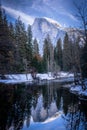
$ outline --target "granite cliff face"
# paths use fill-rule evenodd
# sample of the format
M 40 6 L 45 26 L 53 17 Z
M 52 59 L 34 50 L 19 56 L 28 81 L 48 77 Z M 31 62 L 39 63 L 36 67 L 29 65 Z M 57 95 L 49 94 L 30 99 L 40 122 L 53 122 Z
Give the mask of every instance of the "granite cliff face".
M 73 35 L 74 33 L 75 37 L 79 37 L 77 36 L 79 35 L 77 30 L 73 28 L 65 28 L 61 26 L 58 22 L 48 18 L 36 18 L 34 21 L 33 25 L 32 26 L 32 31 L 33 37 L 37 39 L 38 40 L 40 53 L 41 54 L 43 53 L 43 49 L 44 39 L 47 37 L 48 33 L 51 39 L 52 44 L 55 46 L 58 39 L 61 38 L 62 42 L 64 39 L 64 37 L 67 32 L 69 36 L 71 40 L 72 38 L 73 40 Z

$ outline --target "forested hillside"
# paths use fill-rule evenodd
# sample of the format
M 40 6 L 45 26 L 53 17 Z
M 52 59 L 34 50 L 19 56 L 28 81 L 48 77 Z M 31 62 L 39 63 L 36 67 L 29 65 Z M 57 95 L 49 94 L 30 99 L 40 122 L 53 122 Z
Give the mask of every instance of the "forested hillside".
M 80 37 L 79 35 L 76 39 L 73 35 L 73 41 L 66 32 L 64 39 L 63 41 L 60 37 L 57 41 L 58 42 L 54 44 L 57 46 L 53 46 L 51 39 L 51 38 L 48 34 L 47 36 L 44 40 L 43 47 L 43 55 L 40 55 L 39 53 L 39 49 L 37 37 L 35 38 L 33 38 L 31 26 L 29 25 L 26 30 L 26 28 L 24 24 L 20 19 L 20 16 L 15 22 L 15 24 L 8 22 L 8 20 L 4 10 L 3 10 L 1 6 L 0 7 L 0 74 L 17 73 L 28 73 L 33 71 L 40 72 L 50 72 L 67 71 L 72 72 L 76 71 L 77 72 L 81 72 L 82 63 L 83 64 L 85 64 L 85 59 L 84 61 L 82 60 L 84 55 L 84 49 L 85 51 L 87 50 L 86 45 L 84 46 L 80 46 Z

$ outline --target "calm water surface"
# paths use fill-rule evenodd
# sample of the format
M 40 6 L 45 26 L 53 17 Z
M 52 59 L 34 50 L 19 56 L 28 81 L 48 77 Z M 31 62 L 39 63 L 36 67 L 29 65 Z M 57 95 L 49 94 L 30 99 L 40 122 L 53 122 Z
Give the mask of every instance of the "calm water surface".
M 49 83 L 37 84 L 30 85 L 28 84 L 22 84 L 12 85 L 10 84 L 6 85 L 0 84 L 0 130 L 87 130 L 87 103 L 79 101 L 78 97 L 77 97 L 69 92 L 68 88 L 65 88 L 70 84 L 60 84 L 56 82 L 47 82 Z

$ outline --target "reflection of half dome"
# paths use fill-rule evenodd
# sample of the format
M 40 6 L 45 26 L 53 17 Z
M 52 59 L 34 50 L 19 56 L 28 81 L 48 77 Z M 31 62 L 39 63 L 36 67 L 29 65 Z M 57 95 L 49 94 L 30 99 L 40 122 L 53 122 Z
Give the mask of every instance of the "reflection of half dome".
M 40 114 L 40 112 L 43 107 L 43 98 L 42 94 L 41 94 L 38 99 L 38 100 L 35 110 L 34 107 L 32 107 L 31 112 L 32 116 L 34 121 L 37 122 L 41 121 Z
M 48 113 L 50 117 L 54 115 L 58 110 L 56 104 L 56 102 L 52 102 L 50 105 L 50 107 L 48 111 Z
M 44 121 L 47 117 L 47 110 L 43 108 L 45 107 L 42 107 L 40 113 L 41 122 L 42 121 Z
M 32 106 L 31 113 L 31 114 L 35 123 L 36 122 L 38 121 L 37 113 L 36 108 L 35 110 Z
M 48 118 L 46 117 L 51 117 L 58 111 L 55 100 L 54 102 L 51 102 L 50 106 L 47 112 L 47 108 L 46 110 L 43 106 L 43 95 L 41 94 L 38 98 L 37 104 L 35 110 L 34 107 L 32 107 L 31 112 L 31 114 L 33 118 L 34 122 L 39 122 L 44 121 Z

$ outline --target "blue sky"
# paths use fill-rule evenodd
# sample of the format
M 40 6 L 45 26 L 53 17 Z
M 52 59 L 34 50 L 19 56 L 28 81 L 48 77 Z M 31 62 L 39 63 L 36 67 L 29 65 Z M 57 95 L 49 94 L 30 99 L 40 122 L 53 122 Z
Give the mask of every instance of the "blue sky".
M 14 18 L 18 18 L 18 16 L 20 16 L 24 23 L 27 24 L 32 24 L 35 18 L 38 17 L 46 17 L 51 18 L 57 21 L 63 26 L 71 26 L 75 27 L 79 25 L 79 20 L 75 17 L 76 11 L 75 7 L 73 3 L 73 0 L 2 0 L 2 5 L 4 9 L 5 9 L 7 14 L 9 14 L 10 18 L 11 21 L 13 17 Z M 79 3 L 83 0 L 75 0 L 75 2 Z

